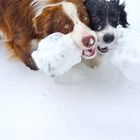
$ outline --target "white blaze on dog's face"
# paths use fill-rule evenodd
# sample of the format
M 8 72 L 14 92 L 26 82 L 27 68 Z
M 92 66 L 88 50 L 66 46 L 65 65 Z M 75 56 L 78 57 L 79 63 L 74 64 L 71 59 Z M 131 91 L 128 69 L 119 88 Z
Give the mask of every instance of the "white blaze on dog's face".
M 104 0 L 86 0 L 85 4 L 87 8 L 87 11 L 89 15 L 90 20 L 90 26 L 92 30 L 96 31 L 98 38 L 98 49 L 101 54 L 106 53 L 109 49 L 113 47 L 120 36 L 119 27 L 120 26 L 124 28 L 126 28 L 128 25 L 127 19 L 127 15 L 125 11 L 125 5 L 124 3 L 120 4 L 120 0 L 108 0 L 110 1 Z
M 71 31 L 71 36 L 77 45 L 82 47 L 86 49 L 87 48 L 89 47 L 85 45 L 84 44 L 83 42 L 84 38 L 88 38 L 88 36 L 90 41 L 86 43 L 89 43 L 90 46 L 94 48 L 95 46 L 94 47 L 96 40 L 97 42 L 97 37 L 94 31 L 93 31 L 79 20 L 78 15 L 77 9 L 75 5 L 74 4 L 70 2 L 65 2 L 67 3 L 63 3 L 63 7 L 64 11 L 69 17 L 73 22 L 74 24 L 74 28 L 72 32 Z
M 118 40 L 121 36 L 122 34 L 119 29 L 121 27 L 119 26 L 116 28 L 115 28 L 108 24 L 105 28 L 106 29 L 96 32 L 98 38 L 97 45 L 98 46 L 99 46 L 101 47 L 97 49 L 103 49 L 101 50 L 105 53 L 107 51 L 109 50 L 107 49 L 112 49 L 116 44 Z

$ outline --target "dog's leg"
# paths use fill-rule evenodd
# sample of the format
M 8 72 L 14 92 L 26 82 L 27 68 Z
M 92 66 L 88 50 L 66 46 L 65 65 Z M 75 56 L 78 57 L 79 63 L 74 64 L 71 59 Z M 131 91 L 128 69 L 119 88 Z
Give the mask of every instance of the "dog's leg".
M 15 44 L 14 43 L 14 48 L 17 54 L 25 64 L 27 66 L 31 69 L 33 70 L 37 70 L 37 67 L 31 56 L 30 49 L 32 47 L 26 46 L 22 46 L 22 47 Z
M 10 41 L 6 43 L 8 43 L 8 48 L 9 48 L 15 51 L 17 57 L 19 57 L 25 64 L 27 66 L 31 69 L 34 70 L 38 70 L 37 66 L 36 65 L 31 56 L 30 48 L 31 48 L 30 44 L 29 44 L 22 46 L 15 44 L 15 42 Z
M 33 34 L 30 32 L 23 31 L 21 32 L 15 33 L 13 37 L 13 45 L 14 49 L 16 52 L 16 53 L 21 59 L 25 64 L 27 66 L 31 69 L 33 70 L 37 70 L 37 67 L 31 56 L 32 50 L 35 49 L 35 44 L 37 48 L 38 43 L 36 40 L 36 43 L 33 43 Z

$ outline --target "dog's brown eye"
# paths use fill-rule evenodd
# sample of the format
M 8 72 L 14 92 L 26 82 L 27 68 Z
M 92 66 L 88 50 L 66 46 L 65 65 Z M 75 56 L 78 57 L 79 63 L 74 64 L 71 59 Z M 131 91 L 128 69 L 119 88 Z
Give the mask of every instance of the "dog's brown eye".
M 83 16 L 83 20 L 86 21 L 89 19 L 85 16 L 84 18 Z
M 69 26 L 68 24 L 65 24 L 65 27 L 66 29 L 70 27 Z

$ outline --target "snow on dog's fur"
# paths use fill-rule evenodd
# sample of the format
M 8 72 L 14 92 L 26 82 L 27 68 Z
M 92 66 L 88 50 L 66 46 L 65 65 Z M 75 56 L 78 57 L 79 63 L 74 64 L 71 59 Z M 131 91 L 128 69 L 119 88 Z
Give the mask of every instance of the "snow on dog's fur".
M 121 35 L 122 34 L 118 31 L 120 27 L 125 28 L 128 26 L 127 18 L 127 14 L 125 11 L 125 5 L 123 2 L 121 5 L 119 0 L 108 0 L 110 1 L 104 0 L 86 0 L 85 3 L 89 15 L 90 21 L 90 26 L 92 30 L 96 31 L 96 33 L 98 37 L 98 41 L 97 46 L 98 54 L 96 58 L 87 62 L 91 67 L 93 67 L 99 64 L 104 53 L 105 54 L 110 49 L 112 49 L 116 44 Z

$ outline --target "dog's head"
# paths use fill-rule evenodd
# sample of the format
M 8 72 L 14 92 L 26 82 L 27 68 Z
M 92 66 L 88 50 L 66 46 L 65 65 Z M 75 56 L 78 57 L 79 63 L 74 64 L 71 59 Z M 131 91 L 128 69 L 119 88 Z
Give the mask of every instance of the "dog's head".
M 85 7 L 82 0 L 72 0 L 56 2 L 56 0 L 53 0 L 53 3 L 49 4 L 48 4 L 39 10 L 39 11 L 34 18 L 33 21 L 35 29 L 38 34 L 42 34 L 43 38 L 44 37 L 55 32 L 60 32 L 65 34 L 70 33 L 71 36 L 76 44 L 81 47 L 89 51 L 89 52 L 92 56 L 94 52 L 95 54 L 95 45 L 94 45 L 97 39 L 96 33 L 88 27 L 89 25 L 89 18 Z
M 115 43 L 119 37 L 119 33 L 117 29 L 118 25 L 120 25 L 124 28 L 126 28 L 128 25 L 127 18 L 127 14 L 125 11 L 125 3 L 120 4 L 120 1 L 118 0 L 109 0 L 111 1 L 103 0 L 87 0 L 85 1 L 85 5 L 86 5 L 90 20 L 90 26 L 92 30 L 96 31 L 98 38 L 98 51 L 103 54 L 107 52 Z

